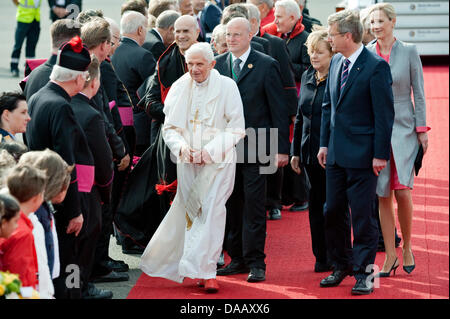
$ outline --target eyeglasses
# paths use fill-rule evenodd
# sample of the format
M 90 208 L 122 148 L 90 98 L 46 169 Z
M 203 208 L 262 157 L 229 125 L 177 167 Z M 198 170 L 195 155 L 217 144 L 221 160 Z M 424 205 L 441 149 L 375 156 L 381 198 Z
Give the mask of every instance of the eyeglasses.
M 341 32 L 337 33 L 333 33 L 335 34 L 330 33 L 328 34 L 328 38 L 335 38 L 336 36 L 345 34 L 347 32 Z

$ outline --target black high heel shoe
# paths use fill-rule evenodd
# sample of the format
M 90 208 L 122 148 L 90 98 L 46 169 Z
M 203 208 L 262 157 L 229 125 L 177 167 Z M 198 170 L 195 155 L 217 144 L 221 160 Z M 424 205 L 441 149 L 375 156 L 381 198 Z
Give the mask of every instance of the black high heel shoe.
M 411 252 L 413 259 L 413 265 L 405 266 L 403 266 L 404 271 L 408 273 L 409 275 L 415 268 L 415 261 L 414 254 Z
M 399 262 L 396 266 L 397 260 L 398 262 L 398 258 L 397 256 L 390 270 L 388 271 L 390 272 L 379 272 L 378 277 L 389 277 L 391 272 L 394 271 L 394 276 L 396 272 L 396 270 L 399 266 Z

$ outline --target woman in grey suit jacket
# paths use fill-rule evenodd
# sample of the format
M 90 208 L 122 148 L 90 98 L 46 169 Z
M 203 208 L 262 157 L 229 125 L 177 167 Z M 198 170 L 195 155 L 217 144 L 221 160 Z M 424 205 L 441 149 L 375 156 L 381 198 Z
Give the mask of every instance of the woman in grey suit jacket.
M 380 276 L 385 277 L 389 276 L 391 271 L 395 271 L 399 264 L 395 248 L 395 220 L 393 200 L 395 195 L 398 205 L 398 216 L 403 238 L 403 268 L 408 274 L 415 268 L 414 256 L 411 249 L 411 232 L 413 209 L 411 194 L 414 178 L 414 162 L 421 144 L 425 153 L 428 145 L 426 118 L 422 63 L 415 46 L 396 39 L 393 34 L 396 20 L 395 10 L 390 3 L 379 3 L 371 7 L 369 14 L 372 32 L 377 38 L 366 47 L 385 59 L 390 64 L 393 81 L 393 86 L 395 116 L 391 142 L 391 159 L 378 177 L 377 192 L 379 197 L 380 219 L 386 252 L 386 256 Z M 411 99 L 411 88 L 414 95 L 414 104 Z

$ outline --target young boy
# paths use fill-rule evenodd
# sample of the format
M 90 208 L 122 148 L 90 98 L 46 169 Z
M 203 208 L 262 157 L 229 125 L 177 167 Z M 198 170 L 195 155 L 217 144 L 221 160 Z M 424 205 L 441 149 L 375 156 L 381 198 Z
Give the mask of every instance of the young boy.
M 37 288 L 38 280 L 37 276 L 38 270 L 38 266 L 35 246 L 33 234 L 33 226 L 28 216 L 33 212 L 39 208 L 43 201 L 43 196 L 46 183 L 46 176 L 44 172 L 28 165 L 16 165 L 10 172 L 7 178 L 6 183 L 10 194 L 16 198 L 20 205 L 20 216 L 17 229 L 9 238 L 0 244 L 0 251 L 3 253 L 0 255 L 2 271 L 8 271 L 18 274 L 23 287 L 28 287 Z

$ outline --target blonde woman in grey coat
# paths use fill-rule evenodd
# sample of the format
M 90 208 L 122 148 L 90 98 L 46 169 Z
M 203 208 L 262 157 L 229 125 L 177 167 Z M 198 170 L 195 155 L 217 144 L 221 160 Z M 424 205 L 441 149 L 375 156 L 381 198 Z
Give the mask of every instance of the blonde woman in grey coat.
M 377 194 L 379 198 L 380 219 L 386 254 L 384 264 L 380 272 L 380 277 L 388 277 L 392 270 L 396 270 L 400 263 L 395 248 L 395 220 L 393 199 L 395 198 L 398 204 L 398 216 L 403 238 L 403 268 L 407 273 L 411 273 L 415 267 L 414 255 L 411 249 L 411 235 L 413 208 L 411 193 L 414 180 L 414 162 L 421 144 L 425 153 L 428 146 L 426 115 L 422 66 L 420 58 L 415 46 L 396 39 L 393 34 L 396 20 L 395 10 L 390 3 L 378 3 L 369 10 L 371 29 L 376 39 L 366 47 L 376 53 L 390 64 L 393 81 L 393 86 L 395 116 L 391 142 L 391 159 L 378 177 Z M 411 89 L 414 96 L 414 104 L 411 99 Z

